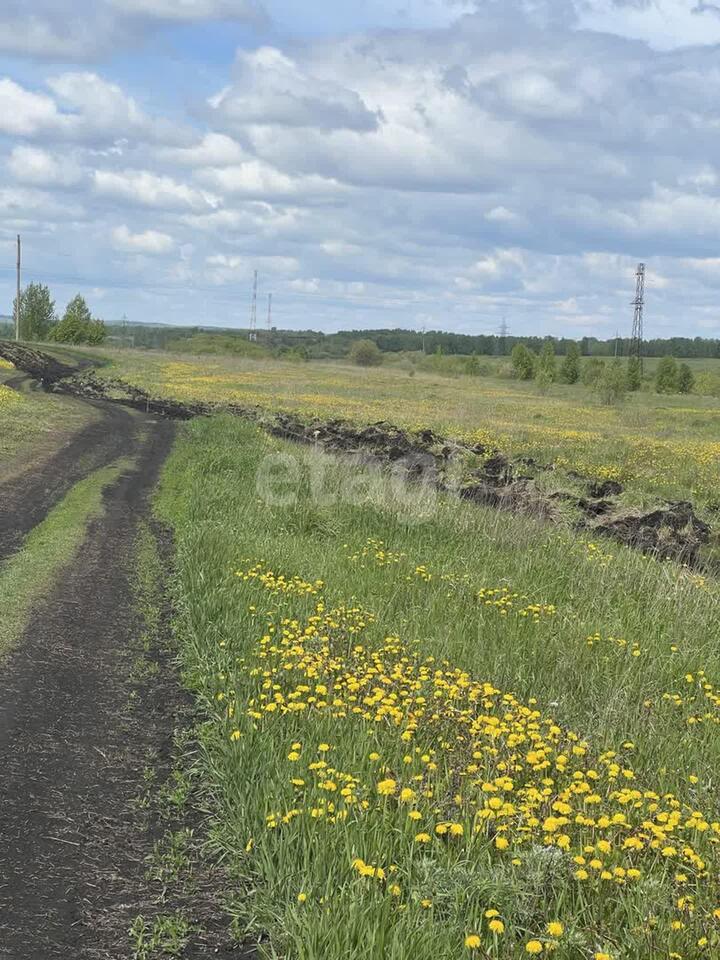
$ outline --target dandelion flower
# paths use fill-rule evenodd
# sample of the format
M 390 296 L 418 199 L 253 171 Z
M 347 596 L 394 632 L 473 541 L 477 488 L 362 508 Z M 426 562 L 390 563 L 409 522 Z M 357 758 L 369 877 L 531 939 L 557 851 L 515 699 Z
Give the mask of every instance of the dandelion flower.
M 529 954 L 534 955 L 540 954 L 542 952 L 543 946 L 541 942 L 535 939 L 530 939 L 532 940 L 528 941 L 525 947 L 525 951 Z
M 497 918 L 495 918 L 490 921 L 488 926 L 490 930 L 493 934 L 499 935 L 504 934 L 505 926 L 502 920 Z
M 392 779 L 385 779 L 387 780 L 380 781 L 377 786 L 377 791 L 380 795 L 387 796 L 394 794 L 397 788 L 397 782 Z
M 555 937 L 561 937 L 564 932 L 564 927 L 562 923 L 557 921 L 552 921 L 547 924 L 547 932 L 550 936 Z
M 476 934 L 471 934 L 466 936 L 465 941 L 465 946 L 470 949 L 475 949 L 481 947 L 481 938 Z

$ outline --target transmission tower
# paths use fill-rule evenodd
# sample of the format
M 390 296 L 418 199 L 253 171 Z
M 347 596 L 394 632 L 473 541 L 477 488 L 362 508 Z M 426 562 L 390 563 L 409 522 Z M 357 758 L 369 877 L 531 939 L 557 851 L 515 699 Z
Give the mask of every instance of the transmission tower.
M 257 341 L 257 293 L 258 271 L 254 270 L 254 277 L 250 321 L 249 340 L 252 341 Z
M 495 354 L 501 356 L 505 356 L 506 352 L 506 340 L 509 333 L 509 327 L 507 323 L 505 315 L 504 314 L 499 328 L 498 335 L 498 339 L 495 341 L 496 345 Z
M 642 374 L 643 316 L 644 298 L 645 274 L 645 263 L 638 263 L 636 273 L 636 287 L 635 298 L 631 302 L 634 307 L 634 311 L 632 332 L 629 350 L 629 357 L 636 357 L 639 363 L 640 370 Z

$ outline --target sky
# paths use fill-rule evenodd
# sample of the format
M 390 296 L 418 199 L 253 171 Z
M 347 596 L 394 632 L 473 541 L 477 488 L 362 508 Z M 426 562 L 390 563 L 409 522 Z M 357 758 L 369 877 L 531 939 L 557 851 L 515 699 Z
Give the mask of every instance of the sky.
M 79 291 L 104 320 L 247 327 L 254 270 L 258 271 L 258 324 L 266 323 L 268 293 L 272 293 L 274 326 L 326 330 L 395 327 L 492 334 L 505 321 L 513 335 L 611 336 L 630 333 L 636 263 L 647 263 L 646 336 L 720 336 L 720 5 L 701 0 L 219 0 L 2 0 L 0 7 L 0 313 L 11 314 L 15 280 L 15 235 L 23 236 L 23 279 L 48 283 L 60 310 Z

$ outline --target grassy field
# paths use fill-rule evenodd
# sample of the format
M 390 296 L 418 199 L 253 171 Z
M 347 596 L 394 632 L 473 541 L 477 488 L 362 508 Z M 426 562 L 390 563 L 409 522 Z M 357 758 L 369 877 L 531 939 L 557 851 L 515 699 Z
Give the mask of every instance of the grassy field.
M 671 563 L 661 564 L 619 547 L 583 542 L 552 526 L 394 487 L 383 476 L 268 437 L 236 419 L 222 416 L 186 424 L 165 472 L 157 509 L 176 532 L 178 629 L 184 674 L 204 709 L 198 774 L 214 813 L 213 841 L 228 869 L 230 906 L 239 938 L 269 933 L 261 952 L 302 960 L 512 958 L 551 953 L 559 960 L 635 960 L 713 957 L 720 951 L 720 803 L 718 793 L 720 674 L 718 585 Z M 358 392 L 364 377 L 346 372 Z
M 97 414 L 92 407 L 75 400 L 28 389 L 18 392 L 6 386 L 6 382 L 17 374 L 13 368 L 0 358 L 0 480 L 5 480 L 28 465 L 50 455 L 59 448 L 67 437 L 95 419 Z
M 696 396 L 663 396 L 648 392 L 630 395 L 621 406 L 603 406 L 587 387 L 555 385 L 543 396 L 534 384 L 493 377 L 445 377 L 419 372 L 412 376 L 402 365 L 365 369 L 338 363 L 298 363 L 217 358 L 192 358 L 137 351 L 104 351 L 112 361 L 107 370 L 157 393 L 183 399 L 238 403 L 299 412 L 305 416 L 346 417 L 362 423 L 385 419 L 409 428 L 429 427 L 448 435 L 487 443 L 509 453 L 525 455 L 600 479 L 618 479 L 627 485 L 628 502 L 645 503 L 657 498 L 691 499 L 701 510 L 720 507 L 717 482 L 720 464 L 720 399 Z

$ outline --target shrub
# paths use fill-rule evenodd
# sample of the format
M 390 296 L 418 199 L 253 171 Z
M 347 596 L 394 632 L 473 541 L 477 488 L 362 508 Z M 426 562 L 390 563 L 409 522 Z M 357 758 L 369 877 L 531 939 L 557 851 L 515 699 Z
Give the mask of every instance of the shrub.
M 556 361 L 553 342 L 549 339 L 544 342 L 538 359 L 536 376 L 540 379 L 541 375 L 543 380 L 549 384 L 553 383 L 557 378 Z
M 577 343 L 572 342 L 568 347 L 560 369 L 560 378 L 562 382 L 569 384 L 574 384 L 579 380 L 580 374 L 580 351 Z
M 603 375 L 605 370 L 605 361 L 597 357 L 591 357 L 582 365 L 581 377 L 583 384 L 590 387 L 595 387 Z
M 640 359 L 636 356 L 632 356 L 628 358 L 627 373 L 627 383 L 629 391 L 636 391 L 640 389 L 642 380 L 642 369 Z
M 627 387 L 627 381 L 625 371 L 620 361 L 616 360 L 604 366 L 602 374 L 597 381 L 595 388 L 602 404 L 609 406 L 619 404 L 624 400 Z
M 103 342 L 106 336 L 106 329 L 103 321 L 93 317 L 83 297 L 78 294 L 68 304 L 62 319 L 51 331 L 50 339 L 59 342 L 78 344 L 98 344 Z
M 657 393 L 662 393 L 666 394 L 677 393 L 679 389 L 679 371 L 677 362 L 673 356 L 665 356 L 660 360 L 655 377 L 655 389 Z
M 511 355 L 511 359 L 515 375 L 519 380 L 530 380 L 534 375 L 536 356 L 525 344 L 520 343 L 514 346 Z
M 349 352 L 348 357 L 354 364 L 367 367 L 372 366 L 378 366 L 382 364 L 383 360 L 382 354 L 377 345 L 374 341 L 367 339 L 362 339 L 354 342 Z
M 716 374 L 706 371 L 702 371 L 695 379 L 694 388 L 696 393 L 702 395 L 707 396 L 720 397 L 720 377 Z
M 690 367 L 687 363 L 681 363 L 678 368 L 678 380 L 677 384 L 679 393 L 683 394 L 687 394 L 692 392 L 694 385 L 695 378 Z

